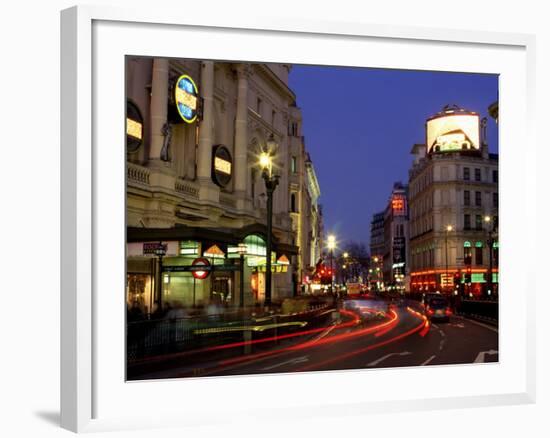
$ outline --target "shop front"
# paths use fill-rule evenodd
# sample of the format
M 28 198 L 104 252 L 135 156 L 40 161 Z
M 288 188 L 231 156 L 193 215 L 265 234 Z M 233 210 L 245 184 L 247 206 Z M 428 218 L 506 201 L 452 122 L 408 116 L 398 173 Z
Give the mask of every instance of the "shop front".
M 222 233 L 218 230 L 202 230 L 198 233 L 189 229 L 175 229 L 168 230 L 148 230 L 147 236 L 143 230 L 128 232 L 129 242 L 127 246 L 127 286 L 126 295 L 129 312 L 133 308 L 135 314 L 151 315 L 160 315 L 173 308 L 182 308 L 194 312 L 212 305 L 224 307 L 237 307 L 243 302 L 245 306 L 261 304 L 265 298 L 266 241 L 260 234 L 248 234 L 240 238 L 239 233 L 230 234 Z M 273 300 L 282 299 L 292 294 L 290 254 L 294 248 L 282 245 L 273 246 L 276 250 L 271 253 Z M 188 237 L 181 240 L 165 240 L 164 237 Z M 162 248 L 164 253 L 152 250 L 150 248 Z M 152 240 L 147 242 L 143 236 Z M 198 260 L 202 265 L 196 266 Z

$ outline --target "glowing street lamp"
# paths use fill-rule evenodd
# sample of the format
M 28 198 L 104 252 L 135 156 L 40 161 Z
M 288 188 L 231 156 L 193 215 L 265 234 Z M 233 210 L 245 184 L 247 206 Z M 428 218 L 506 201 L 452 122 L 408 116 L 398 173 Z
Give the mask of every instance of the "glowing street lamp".
M 493 227 L 491 227 L 491 223 L 492 221 L 490 216 L 486 215 L 484 218 L 484 222 L 487 224 L 487 228 L 488 236 L 487 242 L 489 249 L 489 263 L 488 267 L 487 290 L 487 295 L 490 296 L 493 291 L 493 274 L 492 270 L 493 270 L 492 266 L 493 258 L 493 246 L 497 238 L 497 234 L 493 223 Z
M 240 256 L 240 292 L 239 296 L 240 300 L 239 306 L 240 308 L 244 308 L 244 256 L 246 255 L 247 249 L 247 245 L 244 243 L 239 243 L 237 249 L 237 251 Z
M 273 134 L 271 134 L 264 147 L 260 155 L 259 162 L 262 172 L 262 177 L 265 183 L 267 195 L 267 222 L 266 257 L 266 281 L 264 306 L 269 307 L 271 304 L 271 280 L 272 276 L 271 267 L 272 238 L 273 194 L 279 182 L 279 175 L 273 175 L 273 157 L 278 146 L 274 139 Z
M 445 278 L 445 286 L 447 286 L 448 278 L 448 235 L 453 229 L 452 224 L 451 226 L 450 224 L 446 226 L 445 239 L 445 259 L 446 263 Z
M 333 293 L 334 287 L 334 282 L 333 261 L 333 254 L 334 250 L 336 247 L 336 240 L 335 236 L 331 234 L 331 235 L 328 236 L 327 241 L 327 246 L 330 251 L 330 257 L 331 279 L 331 293 Z

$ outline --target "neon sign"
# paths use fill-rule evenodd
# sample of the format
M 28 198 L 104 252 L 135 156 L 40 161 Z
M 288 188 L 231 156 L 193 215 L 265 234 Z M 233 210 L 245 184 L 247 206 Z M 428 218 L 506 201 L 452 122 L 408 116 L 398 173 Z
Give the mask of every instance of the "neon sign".
M 176 82 L 175 89 L 175 102 L 179 114 L 184 121 L 188 123 L 192 123 L 197 119 L 198 99 L 198 89 L 195 83 L 191 77 L 187 75 L 181 75 Z

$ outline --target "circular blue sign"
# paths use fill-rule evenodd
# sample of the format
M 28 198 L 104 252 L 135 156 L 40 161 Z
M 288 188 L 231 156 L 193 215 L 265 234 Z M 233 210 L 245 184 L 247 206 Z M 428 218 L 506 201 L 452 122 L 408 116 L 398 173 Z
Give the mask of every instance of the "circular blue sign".
M 179 114 L 184 121 L 188 123 L 192 123 L 197 119 L 198 101 L 199 101 L 198 94 L 198 89 L 192 78 L 187 75 L 181 75 L 178 79 L 175 86 L 175 102 Z

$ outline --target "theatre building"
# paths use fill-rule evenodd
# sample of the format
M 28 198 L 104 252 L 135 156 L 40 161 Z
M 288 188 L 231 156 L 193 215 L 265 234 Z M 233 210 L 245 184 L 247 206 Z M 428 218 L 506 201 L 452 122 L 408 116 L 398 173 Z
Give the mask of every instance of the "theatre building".
M 311 173 L 301 133 L 301 113 L 294 94 L 288 87 L 288 74 L 291 66 L 282 64 L 252 64 L 157 58 L 126 57 L 127 137 L 127 302 L 129 307 L 139 307 L 142 312 L 149 313 L 165 306 L 199 307 L 214 303 L 230 306 L 262 304 L 265 296 L 265 276 L 267 252 L 267 196 L 259 157 L 268 147 L 273 157 L 273 172 L 280 177 L 273 195 L 272 236 L 272 299 L 275 303 L 300 291 L 301 270 L 311 262 L 302 258 L 301 226 L 307 208 L 300 210 L 301 194 L 308 192 L 307 179 L 299 176 Z
M 480 120 L 478 114 L 453 106 L 448 106 L 426 121 L 426 144 L 415 144 L 412 149 L 414 161 L 409 173 L 409 206 L 411 281 L 411 292 L 437 291 L 472 296 L 497 294 L 498 287 L 498 154 L 489 153 L 485 132 L 487 120 Z

